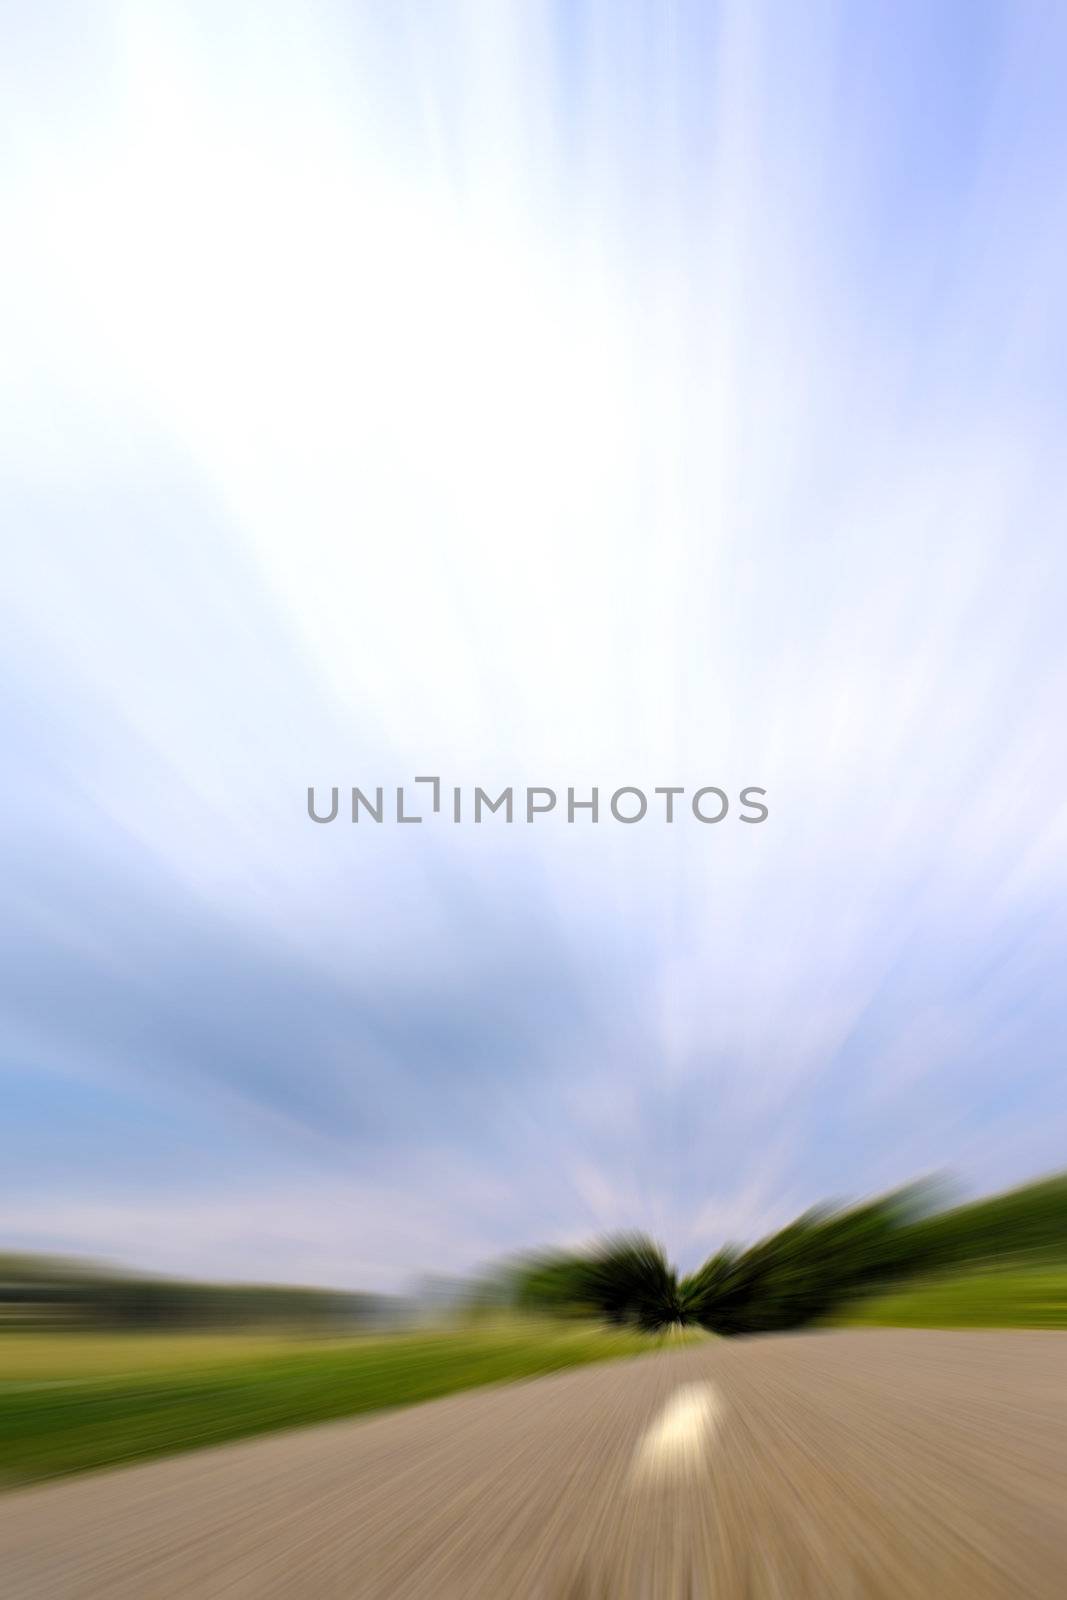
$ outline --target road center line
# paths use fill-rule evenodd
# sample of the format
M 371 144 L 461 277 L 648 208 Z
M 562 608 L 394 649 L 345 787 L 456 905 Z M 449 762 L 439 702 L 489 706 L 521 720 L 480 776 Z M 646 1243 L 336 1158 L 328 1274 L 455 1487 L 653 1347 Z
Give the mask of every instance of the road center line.
M 637 1446 L 631 1477 L 640 1482 L 681 1477 L 696 1471 L 702 1463 L 725 1410 L 725 1406 L 717 1389 L 709 1381 L 681 1386 L 672 1396 Z

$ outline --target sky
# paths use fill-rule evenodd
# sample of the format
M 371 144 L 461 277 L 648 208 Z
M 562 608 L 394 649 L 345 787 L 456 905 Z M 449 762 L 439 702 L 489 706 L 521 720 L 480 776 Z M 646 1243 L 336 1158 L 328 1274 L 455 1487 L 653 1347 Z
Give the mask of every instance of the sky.
M 10 7 L 0 81 L 4 248 L 0 260 L 0 738 L 3 748 L 0 1232 L 4 1244 L 203 1276 L 399 1288 L 426 1272 L 460 1274 L 506 1251 L 642 1227 L 687 1269 L 725 1240 L 751 1240 L 811 1204 L 949 1171 L 962 1192 L 981 1192 L 1060 1167 L 1067 1133 L 1067 745 L 1067 385 L 1067 12 L 1028 0 L 847 4 L 568 3 L 52 4 Z M 313 825 L 306 788 L 407 786 L 420 773 L 463 788 L 659 786 L 767 789 L 764 825 L 610 821 Z

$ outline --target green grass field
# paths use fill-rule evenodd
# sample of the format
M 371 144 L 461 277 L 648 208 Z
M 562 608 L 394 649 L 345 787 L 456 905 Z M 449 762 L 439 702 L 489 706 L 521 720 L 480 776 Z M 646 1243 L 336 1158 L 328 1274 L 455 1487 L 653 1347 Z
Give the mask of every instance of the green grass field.
M 117 1465 L 248 1436 L 423 1401 L 476 1386 L 546 1374 L 575 1365 L 644 1353 L 663 1346 L 662 1338 L 574 1323 L 503 1323 L 327 1342 L 265 1335 L 10 1333 L 0 1334 L 0 1486 L 9 1487 L 79 1471 Z
M 854 1305 L 839 1321 L 850 1326 L 894 1326 L 940 1328 L 977 1328 L 982 1327 L 1067 1329 L 1067 1265 L 1047 1265 L 976 1269 L 924 1279 Z

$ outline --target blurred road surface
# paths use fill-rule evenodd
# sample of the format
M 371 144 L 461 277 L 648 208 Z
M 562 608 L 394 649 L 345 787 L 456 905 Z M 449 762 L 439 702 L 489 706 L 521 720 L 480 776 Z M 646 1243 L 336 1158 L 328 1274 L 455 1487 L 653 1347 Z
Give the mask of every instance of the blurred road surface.
M 720 1342 L 461 1396 L 363 1421 L 337 1423 L 16 1493 L 0 1498 L 0 1590 L 7 1600 L 567 1600 L 956 1600 L 1061 1600 L 1067 1592 L 1067 1333 L 861 1331 Z

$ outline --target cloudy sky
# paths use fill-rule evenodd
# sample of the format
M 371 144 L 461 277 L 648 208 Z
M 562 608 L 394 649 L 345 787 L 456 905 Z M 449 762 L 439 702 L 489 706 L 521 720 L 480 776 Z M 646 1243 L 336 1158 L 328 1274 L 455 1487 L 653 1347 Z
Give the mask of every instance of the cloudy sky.
M 1067 389 L 1067 12 L 1027 0 L 849 4 L 563 3 L 50 3 L 9 7 L 2 77 L 5 247 L 0 264 L 3 757 L 0 1231 L 13 1247 L 92 1253 L 169 1271 L 389 1287 L 528 1244 L 641 1225 L 688 1267 L 725 1238 L 747 1239 L 812 1202 L 946 1169 L 978 1191 L 1063 1165 L 1067 943 Z M 581 822 L 314 826 L 306 786 L 394 786 L 430 772 L 458 785 L 766 787 L 766 825 Z

